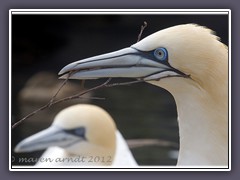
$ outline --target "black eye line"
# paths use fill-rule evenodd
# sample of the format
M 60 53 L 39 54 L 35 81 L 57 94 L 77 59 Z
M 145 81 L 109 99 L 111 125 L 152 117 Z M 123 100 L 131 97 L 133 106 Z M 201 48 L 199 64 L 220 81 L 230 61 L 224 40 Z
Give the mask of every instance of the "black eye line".
M 72 135 L 80 137 L 86 140 L 86 139 L 85 135 L 86 131 L 85 127 L 77 127 L 79 128 L 69 129 L 64 129 L 64 133 L 65 132 Z

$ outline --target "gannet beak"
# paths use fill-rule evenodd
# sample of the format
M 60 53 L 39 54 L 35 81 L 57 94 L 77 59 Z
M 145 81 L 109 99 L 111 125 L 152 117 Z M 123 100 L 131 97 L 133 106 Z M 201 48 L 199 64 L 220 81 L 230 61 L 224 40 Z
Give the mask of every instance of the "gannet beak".
M 168 64 L 159 62 L 154 59 L 152 52 L 147 52 L 138 50 L 134 47 L 129 47 L 121 50 L 101 55 L 92 57 L 74 62 L 64 67 L 59 73 L 61 79 L 66 79 L 69 74 L 69 79 L 92 79 L 116 77 L 129 78 L 134 78 L 146 80 L 150 80 L 159 79 L 166 76 L 177 75 L 182 73 L 173 68 Z
M 22 152 L 30 152 L 39 150 L 43 150 L 47 148 L 52 146 L 67 147 L 73 144 L 78 141 L 83 140 L 83 138 L 79 138 L 79 136 L 76 136 L 58 127 L 57 127 L 52 126 L 38 133 L 27 138 L 22 141 L 15 147 L 14 151 L 19 153 Z

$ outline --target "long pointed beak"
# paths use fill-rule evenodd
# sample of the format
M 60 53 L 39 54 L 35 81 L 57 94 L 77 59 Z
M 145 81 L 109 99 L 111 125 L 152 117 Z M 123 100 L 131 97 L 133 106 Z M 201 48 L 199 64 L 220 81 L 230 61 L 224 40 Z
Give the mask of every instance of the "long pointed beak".
M 64 67 L 59 73 L 61 79 L 69 78 L 70 79 L 93 79 L 113 77 L 117 77 L 134 78 L 147 80 L 156 78 L 160 77 L 155 75 L 171 69 L 168 65 L 154 61 L 150 53 L 143 52 L 133 47 L 128 47 L 130 48 L 125 48 L 121 50 L 101 55 L 89 58 L 74 62 Z
M 15 147 L 14 151 L 19 153 L 22 152 L 29 152 L 46 149 L 47 148 L 52 146 L 67 147 L 75 143 L 80 140 L 82 140 L 78 137 L 73 135 L 66 132 L 62 129 L 57 127 L 52 126 L 38 133 L 27 138 L 22 141 Z

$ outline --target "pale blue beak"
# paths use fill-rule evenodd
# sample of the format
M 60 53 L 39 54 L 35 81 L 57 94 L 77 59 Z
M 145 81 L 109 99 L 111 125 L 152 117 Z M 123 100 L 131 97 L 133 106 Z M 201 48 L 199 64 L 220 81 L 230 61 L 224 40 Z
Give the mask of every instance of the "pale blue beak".
M 146 80 L 152 80 L 159 79 L 165 76 L 176 75 L 180 74 L 180 72 L 173 68 L 168 64 L 157 61 L 152 54 L 152 52 L 141 51 L 133 47 L 129 47 L 121 50 L 105 54 L 92 57 L 74 62 L 64 67 L 59 73 L 61 79 L 66 79 L 71 72 L 69 79 L 88 79 L 109 78 L 113 78 L 117 77 L 124 78 L 134 78 Z

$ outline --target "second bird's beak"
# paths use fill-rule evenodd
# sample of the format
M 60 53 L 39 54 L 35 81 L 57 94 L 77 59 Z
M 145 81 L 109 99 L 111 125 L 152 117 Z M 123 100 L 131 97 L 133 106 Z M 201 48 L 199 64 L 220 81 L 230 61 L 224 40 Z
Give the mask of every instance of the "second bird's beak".
M 162 76 L 159 76 L 160 72 L 164 77 L 164 72 L 170 70 L 171 72 L 171 67 L 165 64 L 154 61 L 150 53 L 139 50 L 133 47 L 128 47 L 130 48 L 125 48 L 121 50 L 89 58 L 74 62 L 64 67 L 59 73 L 61 79 L 66 79 L 67 77 L 70 79 L 92 79 L 117 77 L 128 78 L 134 78 L 146 80 L 151 80 Z
M 81 140 L 79 137 L 73 135 L 66 132 L 62 129 L 57 127 L 52 126 L 42 131 L 27 138 L 22 141 L 15 147 L 14 151 L 19 153 L 22 152 L 30 152 L 34 151 L 48 149 L 46 148 L 55 146 L 62 147 L 67 147 Z

